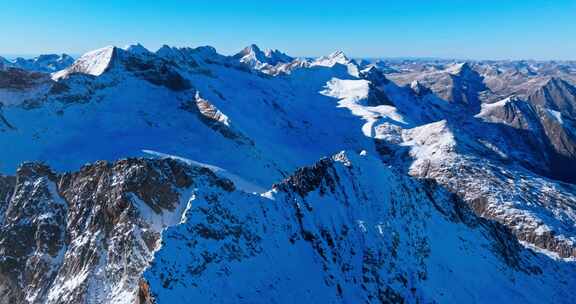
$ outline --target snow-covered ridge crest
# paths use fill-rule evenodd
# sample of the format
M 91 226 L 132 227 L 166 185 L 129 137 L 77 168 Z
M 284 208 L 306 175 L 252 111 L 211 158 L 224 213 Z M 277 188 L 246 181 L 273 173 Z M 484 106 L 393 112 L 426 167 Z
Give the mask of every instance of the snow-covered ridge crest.
M 309 66 L 314 66 L 333 67 L 338 64 L 346 66 L 349 74 L 355 77 L 359 77 L 359 73 L 360 74 L 358 65 L 351 60 L 345 55 L 343 51 L 335 51 L 329 55 L 320 57 L 314 60 Z
M 241 299 L 247 303 L 266 301 L 280 301 L 287 293 L 308 303 L 358 303 L 371 298 L 387 302 L 425 303 L 430 302 L 465 302 L 473 298 L 484 304 L 491 300 L 538 303 L 547 297 L 561 303 L 576 282 L 571 275 L 573 265 L 562 265 L 557 268 L 548 262 L 545 256 L 534 254 L 522 248 L 502 226 L 477 218 L 459 201 L 432 183 L 420 183 L 385 167 L 379 159 L 365 153 L 342 152 L 330 158 L 324 158 L 310 166 L 300 168 L 264 195 L 258 196 L 234 192 L 199 201 L 189 211 L 184 222 L 165 231 L 163 247 L 156 253 L 156 260 L 143 275 L 158 303 L 181 303 L 192 297 L 201 302 L 210 302 L 224 297 Z M 566 280 L 566 285 L 553 287 L 540 281 L 555 282 L 555 275 Z M 471 271 L 478 274 L 473 280 L 464 279 Z M 531 286 L 521 292 L 517 291 L 518 286 Z M 546 275 L 551 269 L 558 269 L 553 276 Z
M 124 47 L 123 49 L 126 51 L 136 55 L 141 55 L 145 56 L 147 55 L 151 55 L 152 53 L 141 44 L 140 43 L 136 43 L 134 44 L 130 44 Z
M 187 66 L 167 60 L 149 51 L 140 44 L 136 44 L 127 47 L 124 49 L 112 46 L 92 51 L 82 56 L 70 67 L 62 71 L 53 74 L 52 78 L 57 81 L 70 78 L 70 76 L 76 74 L 90 76 L 89 78 L 98 78 L 97 83 L 103 80 L 101 83 L 95 85 L 100 88 L 114 86 L 114 84 L 123 83 L 124 79 L 134 77 L 143 80 L 158 86 L 162 86 L 174 91 L 185 91 L 192 88 L 190 81 L 182 74 L 189 70 Z M 72 84 L 74 87 L 80 85 L 80 88 L 86 84 Z M 63 85 L 69 89 L 66 82 Z M 72 81 L 68 83 L 73 83 L 76 81 Z
M 163 159 L 173 159 L 184 163 L 191 166 L 196 166 L 206 168 L 212 171 L 217 176 L 228 179 L 233 182 L 237 189 L 249 193 L 261 193 L 266 192 L 264 188 L 244 179 L 236 174 L 232 173 L 227 170 L 213 165 L 207 164 L 192 160 L 177 156 L 167 154 L 150 150 L 143 150 L 143 152 L 149 155 Z
M 111 45 L 103 48 L 88 52 L 76 60 L 73 65 L 66 69 L 55 73 L 51 76 L 55 81 L 66 77 L 71 74 L 78 73 L 96 76 L 100 76 L 111 67 L 119 49 Z
M 386 100 L 379 100 L 375 97 L 371 99 L 371 96 L 375 94 L 374 91 L 379 89 L 374 87 L 370 81 L 363 79 L 354 79 L 344 80 L 336 78 L 332 78 L 326 85 L 325 89 L 319 93 L 339 99 L 338 106 L 349 109 L 353 115 L 357 116 L 363 119 L 365 123 L 362 127 L 363 134 L 368 137 L 377 137 L 377 132 L 375 129 L 379 124 L 388 123 L 395 125 L 409 126 L 409 120 L 396 107 L 382 103 Z
M 25 58 L 19 57 L 12 60 L 8 60 L 4 58 L 0 57 L 0 70 L 8 68 L 13 68 L 22 69 L 27 71 L 36 72 L 49 73 L 61 70 L 71 65 L 75 61 L 70 55 L 64 54 L 43 54 L 32 58 Z
M 189 47 L 175 47 L 164 45 L 155 52 L 157 56 L 166 60 L 176 62 L 180 64 L 195 67 L 200 64 L 218 63 L 223 64 L 228 62 L 228 58 L 218 53 L 214 47 L 210 46 L 201 46 L 193 48 Z
M 276 49 L 269 49 L 261 50 L 257 45 L 251 45 L 245 48 L 234 56 L 225 56 L 218 54 L 213 47 L 181 48 L 172 47 L 165 45 L 155 52 L 150 51 L 140 44 L 136 43 L 122 48 L 110 46 L 88 52 L 80 57 L 70 66 L 65 69 L 52 74 L 52 78 L 57 81 L 73 74 L 82 74 L 98 77 L 111 70 L 127 56 L 138 58 L 147 61 L 154 61 L 163 60 L 176 63 L 182 68 L 190 68 L 194 69 L 207 64 L 216 64 L 241 67 L 243 65 L 251 69 L 270 75 L 289 74 L 295 69 L 306 68 L 317 66 L 330 68 L 336 65 L 343 65 L 347 67 L 349 74 L 355 77 L 359 77 L 359 67 L 354 61 L 349 59 L 342 51 L 337 51 L 329 55 L 312 60 L 304 58 L 294 58 Z
M 117 71 L 126 70 L 153 82 L 170 82 L 173 74 L 178 74 L 182 71 L 189 72 L 195 72 L 201 65 L 210 64 L 218 64 L 230 66 L 234 66 L 232 57 L 228 57 L 218 54 L 213 47 L 207 46 L 192 48 L 180 48 L 164 45 L 155 52 L 152 52 L 139 43 L 135 43 L 122 48 L 114 46 L 109 46 L 88 52 L 76 60 L 70 67 L 52 74 L 52 79 L 58 81 L 74 74 L 80 74 L 98 77 L 103 75 L 110 71 Z
M 152 260 L 154 252 L 160 248 L 162 230 L 186 220 L 183 216 L 192 205 L 198 195 L 233 191 L 234 187 L 230 181 L 219 178 L 205 168 L 168 159 L 156 160 L 131 158 L 118 161 L 112 164 L 103 161 L 87 165 L 77 171 L 60 174 L 54 173 L 49 167 L 35 163 L 25 164 L 19 168 L 16 177 L 7 180 L 0 174 L 0 199 L 4 201 L 5 191 L 8 190 L 7 208 L 0 208 L 0 249 L 10 260 L 10 275 L 5 271 L 6 259 L 0 259 L 2 278 L 0 282 L 0 303 L 63 303 L 67 304 L 86 303 L 137 303 L 139 277 Z M 34 231 L 38 233 L 19 234 L 15 231 Z
M 457 63 L 450 66 L 446 69 L 446 72 L 456 75 L 463 73 L 465 73 L 471 69 L 470 64 L 466 62 L 462 63 Z
M 129 56 L 138 58 L 142 60 L 151 60 L 155 55 L 139 43 L 135 43 L 121 48 L 114 46 L 108 46 L 88 52 L 83 55 L 74 62 L 70 67 L 52 74 L 52 78 L 55 80 L 65 78 L 73 74 L 82 74 L 94 76 L 99 76 L 112 69 L 125 57 Z
M 290 63 L 295 59 L 283 53 L 278 50 L 266 49 L 263 52 L 257 45 L 253 44 L 248 46 L 233 57 L 238 58 L 240 62 L 247 64 L 255 68 L 260 68 L 264 65 L 268 64 L 273 66 L 284 63 Z
M 313 61 L 311 65 L 314 66 L 325 66 L 330 67 L 335 65 L 336 64 L 340 64 L 345 65 L 351 62 L 351 60 L 345 55 L 343 51 L 339 50 L 332 53 L 326 56 L 322 56 Z

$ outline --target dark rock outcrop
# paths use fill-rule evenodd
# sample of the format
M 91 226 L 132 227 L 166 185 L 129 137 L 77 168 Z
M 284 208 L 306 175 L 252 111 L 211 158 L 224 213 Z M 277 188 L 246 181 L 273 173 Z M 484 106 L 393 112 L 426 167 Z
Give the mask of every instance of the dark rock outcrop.
M 0 176 L 0 254 L 0 303 L 85 303 L 88 299 L 103 302 L 117 301 L 121 297 L 136 297 L 139 281 L 139 275 L 149 263 L 160 241 L 160 232 L 163 226 L 175 224 L 180 220 L 187 197 L 182 197 L 182 192 L 196 184 L 214 185 L 230 191 L 233 187 L 229 181 L 219 179 L 208 169 L 192 167 L 171 159 L 158 160 L 126 159 L 114 163 L 100 162 L 85 166 L 77 172 L 57 174 L 45 165 L 33 163 L 21 165 L 15 177 Z M 137 298 L 149 301 L 144 295 Z

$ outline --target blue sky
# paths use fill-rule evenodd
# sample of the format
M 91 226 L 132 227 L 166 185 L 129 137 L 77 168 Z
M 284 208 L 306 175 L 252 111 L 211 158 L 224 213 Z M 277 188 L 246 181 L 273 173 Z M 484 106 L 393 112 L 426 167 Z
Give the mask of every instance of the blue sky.
M 0 54 L 34 54 L 50 52 L 64 52 L 76 54 L 107 45 L 123 46 L 133 42 L 139 42 L 153 50 L 164 44 L 180 46 L 213 45 L 221 53 L 230 54 L 253 42 L 263 47 L 277 48 L 295 56 L 317 56 L 340 50 L 353 57 L 394 57 L 407 56 L 484 59 L 576 59 L 576 0 L 511 0 L 457 1 L 453 0 L 351 1 L 274 1 L 252 1 L 116 0 L 64 0 L 52 1 L 36 0 L 26 1 L 0 0 L 0 32 L 2 36 Z

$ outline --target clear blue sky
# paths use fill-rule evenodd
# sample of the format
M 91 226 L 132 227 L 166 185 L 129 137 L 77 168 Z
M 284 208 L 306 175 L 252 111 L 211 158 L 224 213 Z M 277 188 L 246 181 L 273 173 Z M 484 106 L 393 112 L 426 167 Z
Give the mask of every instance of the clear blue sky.
M 50 52 L 64 52 L 77 54 L 107 45 L 123 46 L 132 42 L 140 42 L 153 51 L 163 44 L 182 46 L 213 45 L 221 53 L 230 54 L 253 42 L 263 47 L 277 48 L 295 56 L 318 56 L 340 49 L 352 57 L 382 57 L 419 56 L 484 59 L 490 58 L 576 59 L 576 0 L 489 0 L 477 1 L 435 0 L 323 1 L 307 0 L 275 1 L 248 1 L 120 0 L 60 0 L 56 1 L 36 0 L 0 0 L 0 54 L 34 54 Z

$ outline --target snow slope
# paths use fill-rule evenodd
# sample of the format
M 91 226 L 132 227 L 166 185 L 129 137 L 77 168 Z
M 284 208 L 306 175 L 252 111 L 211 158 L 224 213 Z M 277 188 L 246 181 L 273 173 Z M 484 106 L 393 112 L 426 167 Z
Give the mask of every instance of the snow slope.
M 151 291 L 158 302 L 177 303 L 193 300 L 214 303 L 287 303 L 300 302 L 313 303 L 404 302 L 475 303 L 505 302 L 510 303 L 569 303 L 571 291 L 576 282 L 571 274 L 575 266 L 571 264 L 553 266 L 546 256 L 535 255 L 524 249 L 502 227 L 477 218 L 461 203 L 431 184 L 419 184 L 387 168 L 373 156 L 361 156 L 343 152 L 297 172 L 262 197 L 238 193 L 222 193 L 208 200 L 199 199 L 195 207 L 187 211 L 186 222 L 168 229 L 164 236 L 164 245 L 157 253 L 154 262 L 144 275 L 151 287 Z M 561 288 L 555 284 L 559 278 L 565 282 Z

